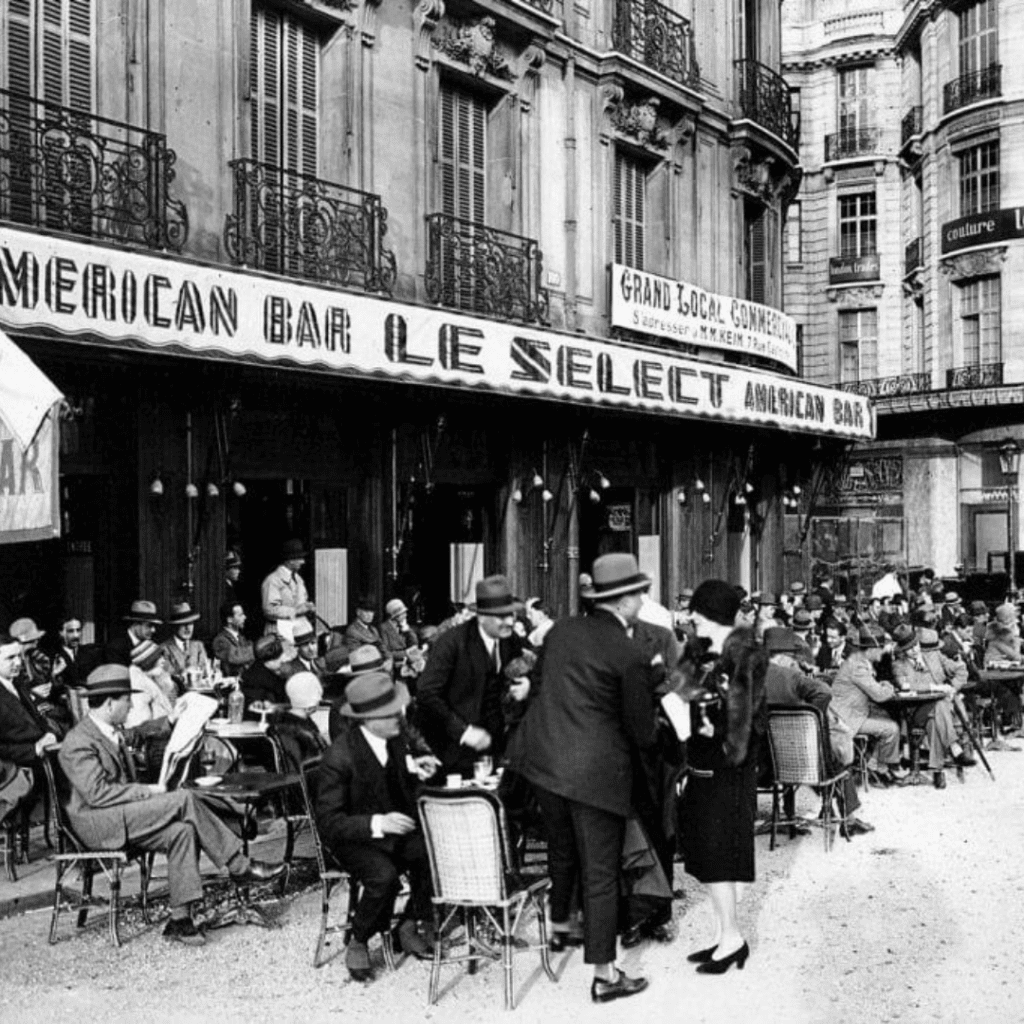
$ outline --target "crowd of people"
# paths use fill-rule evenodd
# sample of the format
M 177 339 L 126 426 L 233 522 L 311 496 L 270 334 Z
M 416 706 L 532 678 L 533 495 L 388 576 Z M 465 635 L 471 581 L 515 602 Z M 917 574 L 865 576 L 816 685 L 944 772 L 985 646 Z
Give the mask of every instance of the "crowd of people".
M 345 964 L 355 980 L 372 977 L 368 942 L 391 927 L 403 876 L 411 890 L 395 935 L 404 951 L 428 959 L 438 938 L 430 918 L 430 876 L 415 803 L 419 786 L 472 777 L 482 759 L 503 769 L 500 792 L 514 829 L 543 836 L 551 882 L 551 949 L 581 946 L 594 971 L 591 998 L 603 1002 L 636 994 L 648 983 L 617 968 L 616 947 L 671 940 L 674 862 L 708 887 L 716 923 L 708 946 L 688 956 L 702 975 L 742 968 L 751 953 L 736 916 L 742 886 L 753 881 L 758 786 L 771 779 L 766 713 L 773 706 L 816 707 L 833 772 L 853 764 L 856 737 L 864 737 L 869 774 L 879 786 L 901 785 L 908 776 L 909 744 L 922 737 L 934 786 L 944 788 L 946 767 L 974 765 L 961 702 L 986 697 L 998 724 L 1019 730 L 1021 703 L 1014 688 L 980 677 L 985 665 L 1020 664 L 1018 607 L 963 601 L 927 574 L 913 592 L 888 572 L 866 599 L 834 592 L 832 581 L 751 595 L 724 580 L 709 580 L 680 595 L 672 612 L 650 598 L 650 581 L 630 554 L 602 555 L 580 582 L 581 615 L 556 620 L 542 599 L 518 600 L 503 575 L 479 581 L 474 602 L 437 625 L 414 624 L 402 599 L 388 600 L 381 625 L 374 596 L 358 596 L 352 621 L 332 628 L 318 619 L 301 574 L 307 552 L 293 540 L 263 584 L 258 618 L 237 594 L 240 557 L 229 553 L 219 631 L 206 644 L 193 635 L 200 616 L 187 600 L 173 603 L 165 615 L 147 598 L 135 600 L 109 643 L 82 647 L 82 622 L 71 614 L 50 634 L 25 617 L 0 634 L 0 819 L 31 810 L 43 787 L 42 759 L 54 754 L 69 783 L 68 818 L 83 841 L 101 848 L 133 847 L 167 854 L 171 913 L 164 935 L 192 946 L 206 941 L 191 912 L 203 893 L 197 865 L 200 850 L 238 880 L 273 878 L 283 869 L 246 858 L 239 836 L 248 823 L 190 787 L 168 790 L 158 779 L 162 748 L 190 690 L 241 693 L 246 716 L 268 718 L 289 770 L 320 756 L 315 803 L 319 833 L 335 863 L 351 874 L 357 896 Z M 840 828 L 847 838 L 873 830 L 862 817 L 852 774 L 837 791 Z M 898 718 L 891 709 L 898 691 L 927 691 L 936 697 Z M 624 850 L 649 850 L 642 872 L 625 867 Z

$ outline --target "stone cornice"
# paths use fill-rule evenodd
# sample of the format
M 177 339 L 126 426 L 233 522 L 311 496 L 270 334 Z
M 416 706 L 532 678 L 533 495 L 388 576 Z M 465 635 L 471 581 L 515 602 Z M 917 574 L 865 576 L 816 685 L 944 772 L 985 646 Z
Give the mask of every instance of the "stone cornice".
M 859 46 L 851 49 L 842 48 L 842 41 L 828 45 L 827 52 L 821 52 L 815 56 L 800 55 L 800 59 L 782 59 L 782 73 L 809 73 L 819 70 L 850 64 L 874 62 L 888 58 L 895 59 L 896 54 L 891 37 L 886 36 L 873 46 L 866 46 L 858 39 Z
M 945 410 L 1002 406 L 1024 406 L 1024 384 L 988 388 L 945 390 L 874 399 L 874 407 L 879 415 L 932 413 Z

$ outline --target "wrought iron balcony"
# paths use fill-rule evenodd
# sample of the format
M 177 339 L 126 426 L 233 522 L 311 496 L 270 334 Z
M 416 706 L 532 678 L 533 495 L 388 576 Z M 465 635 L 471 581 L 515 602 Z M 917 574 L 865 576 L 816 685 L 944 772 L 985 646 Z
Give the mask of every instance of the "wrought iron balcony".
M 961 107 L 987 99 L 1001 96 L 1001 64 L 991 64 L 984 68 L 961 76 L 943 86 L 944 112 L 948 113 Z
M 931 390 L 932 377 L 930 372 L 920 372 L 846 382 L 837 385 L 841 390 L 874 398 L 880 398 L 919 393 Z
M 918 105 L 910 108 L 907 113 L 903 116 L 901 123 L 901 148 L 905 147 L 914 137 L 920 135 L 923 130 L 923 110 L 922 106 Z
M 877 152 L 880 134 L 878 129 L 873 127 L 846 129 L 825 136 L 825 162 L 873 154 Z
M 248 159 L 240 159 L 229 163 L 234 177 L 234 213 L 227 216 L 224 238 L 228 254 L 236 264 L 297 277 L 390 294 L 398 277 L 394 254 L 383 246 L 388 214 L 377 195 Z
M 970 389 L 1003 385 L 1003 362 L 996 363 L 978 364 L 947 369 L 947 389 Z
M 698 85 L 700 78 L 699 69 L 696 61 L 694 40 L 691 22 L 655 0 L 616 0 L 613 27 L 613 46 L 615 50 L 642 63 L 651 69 L 684 85 Z
M 907 244 L 905 248 L 905 255 L 904 276 L 908 277 L 923 266 L 923 237 L 917 237 Z
M 735 62 L 737 77 L 738 103 L 743 117 L 748 118 L 768 130 L 795 150 L 799 144 L 799 124 L 793 120 L 789 87 L 785 79 L 770 68 L 753 60 L 740 60 Z
M 428 249 L 425 282 L 427 297 L 438 304 L 502 318 L 527 322 L 547 322 L 549 295 L 541 285 L 543 258 L 536 241 L 445 214 L 427 215 Z
M 0 220 L 95 238 L 109 239 L 156 249 L 181 250 L 189 234 L 186 206 L 169 196 L 168 189 L 174 178 L 175 152 L 167 147 L 165 135 L 43 101 L 22 93 L 0 89 Z

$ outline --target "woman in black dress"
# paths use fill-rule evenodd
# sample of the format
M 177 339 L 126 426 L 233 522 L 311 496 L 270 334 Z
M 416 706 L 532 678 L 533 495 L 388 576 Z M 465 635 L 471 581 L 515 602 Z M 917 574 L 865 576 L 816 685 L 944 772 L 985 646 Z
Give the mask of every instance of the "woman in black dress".
M 738 925 L 736 913 L 740 884 L 754 882 L 754 821 L 756 808 L 758 748 L 766 729 L 764 687 L 767 659 L 751 628 L 734 626 L 741 601 L 735 588 L 722 580 L 708 580 L 698 587 L 689 605 L 694 627 L 704 653 L 689 661 L 683 674 L 690 674 L 684 691 L 690 702 L 693 731 L 688 743 L 688 778 L 681 809 L 682 843 L 686 871 L 708 886 L 716 918 L 716 934 L 712 945 L 687 957 L 701 973 L 722 974 L 734 963 L 742 969 L 750 951 Z

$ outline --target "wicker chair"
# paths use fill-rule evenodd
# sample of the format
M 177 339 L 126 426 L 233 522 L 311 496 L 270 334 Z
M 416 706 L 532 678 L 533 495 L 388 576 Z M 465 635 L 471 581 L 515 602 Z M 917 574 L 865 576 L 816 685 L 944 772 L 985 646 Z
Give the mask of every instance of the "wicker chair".
M 321 886 L 321 913 L 318 937 L 313 964 L 318 969 L 331 958 L 324 952 L 331 944 L 329 936 L 342 932 L 346 944 L 351 929 L 352 913 L 358 901 L 358 888 L 354 892 L 348 873 L 337 868 L 328 866 L 330 855 L 323 846 L 315 816 L 315 794 L 316 774 L 321 760 L 317 757 L 304 761 L 299 772 L 302 795 L 311 832 Z M 331 895 L 337 886 L 343 882 L 348 889 L 348 909 L 344 924 L 330 926 L 329 921 Z M 390 970 L 395 970 L 394 948 L 391 932 L 382 933 L 382 949 L 386 967 Z
M 12 882 L 17 881 L 16 865 L 18 848 L 19 810 L 16 806 L 9 813 L 0 823 L 0 856 L 3 860 L 7 879 Z
M 836 820 L 833 814 L 833 803 L 838 784 L 850 773 L 848 767 L 833 775 L 829 775 L 829 762 L 824 743 L 824 733 L 819 712 L 813 707 L 786 708 L 770 708 L 768 718 L 768 735 L 774 770 L 774 777 L 770 849 L 774 849 L 777 827 L 791 822 L 778 820 L 783 788 L 808 785 L 821 792 L 823 807 L 821 816 L 815 823 L 823 827 L 825 850 L 830 851 L 832 844 L 832 830 Z M 845 824 L 845 817 L 838 823 Z
M 513 962 L 514 936 L 526 907 L 535 908 L 539 934 L 539 945 L 526 948 L 539 949 L 542 966 L 549 979 L 556 982 L 549 958 L 546 922 L 547 878 L 531 882 L 520 877 L 512 861 L 504 808 L 497 796 L 488 792 L 438 791 L 420 796 L 418 804 L 432 875 L 436 943 L 429 988 L 429 1004 L 437 1003 L 441 964 L 467 962 L 472 972 L 480 959 L 496 959 L 496 953 L 476 935 L 477 918 L 490 928 L 500 942 L 504 979 L 505 1009 L 514 1009 Z M 466 914 L 467 954 L 448 957 L 440 939 L 460 909 Z
M 58 919 L 62 909 L 77 911 L 77 927 L 84 928 L 90 908 L 107 906 L 109 934 L 113 946 L 120 946 L 119 921 L 121 877 L 124 867 L 132 861 L 139 862 L 142 912 L 144 920 L 149 924 L 148 889 L 154 858 L 153 853 L 128 847 L 118 850 L 90 850 L 74 832 L 66 812 L 66 806 L 70 793 L 70 784 L 55 756 L 50 753 L 42 759 L 58 834 L 58 851 L 54 856 L 56 873 L 53 909 L 49 933 L 49 943 L 56 943 Z M 77 867 L 81 869 L 82 877 L 81 892 L 76 894 L 65 889 L 63 883 L 68 872 Z M 101 871 L 107 877 L 109 888 L 109 899 L 93 896 L 94 875 Z

